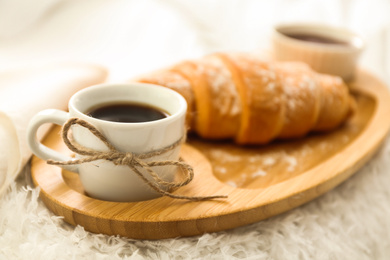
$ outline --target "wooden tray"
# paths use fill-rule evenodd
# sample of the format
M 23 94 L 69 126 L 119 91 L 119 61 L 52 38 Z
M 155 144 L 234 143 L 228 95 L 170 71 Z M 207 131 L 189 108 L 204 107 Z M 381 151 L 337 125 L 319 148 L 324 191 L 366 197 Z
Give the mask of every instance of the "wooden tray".
M 48 208 L 56 214 L 64 217 L 65 221 L 73 225 L 79 224 L 89 231 L 111 235 L 119 235 L 139 239 L 158 239 L 197 235 L 207 232 L 214 232 L 233 228 L 262 220 L 294 208 L 319 196 L 344 181 L 360 168 L 371 157 L 387 134 L 390 126 L 390 96 L 386 86 L 374 77 L 365 72 L 360 72 L 356 80 L 350 84 L 358 104 L 357 113 L 349 122 L 335 131 L 325 134 L 314 134 L 299 140 L 278 142 L 262 147 L 240 147 L 228 142 L 207 142 L 191 137 L 182 150 L 182 157 L 194 167 L 196 176 L 192 183 L 174 192 L 179 194 L 197 195 L 225 194 L 229 196 L 226 200 L 191 202 L 164 197 L 148 201 L 132 203 L 121 203 L 96 200 L 85 195 L 78 176 L 71 172 L 63 171 L 58 167 L 48 165 L 37 157 L 33 158 L 31 168 L 34 184 L 41 187 L 41 198 Z M 70 153 L 63 144 L 57 127 L 52 130 L 44 140 L 45 144 L 64 153 Z

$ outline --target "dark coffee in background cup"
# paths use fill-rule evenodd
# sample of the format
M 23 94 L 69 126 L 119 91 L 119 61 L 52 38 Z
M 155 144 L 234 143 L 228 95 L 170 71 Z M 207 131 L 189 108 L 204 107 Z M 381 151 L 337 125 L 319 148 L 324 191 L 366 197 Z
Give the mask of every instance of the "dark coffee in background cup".
M 299 40 L 311 42 L 327 44 L 328 44 L 349 45 L 350 43 L 346 41 L 340 40 L 333 37 L 324 36 L 319 34 L 303 33 L 298 32 L 296 33 L 285 33 L 283 34 L 291 38 L 293 38 Z
M 98 106 L 92 108 L 87 111 L 86 114 L 92 117 L 103 120 L 115 122 L 128 123 L 137 123 L 148 122 L 162 119 L 168 117 L 169 115 L 168 113 L 159 108 L 145 104 L 137 103 L 122 102 L 124 103 L 118 103 L 102 104 Z

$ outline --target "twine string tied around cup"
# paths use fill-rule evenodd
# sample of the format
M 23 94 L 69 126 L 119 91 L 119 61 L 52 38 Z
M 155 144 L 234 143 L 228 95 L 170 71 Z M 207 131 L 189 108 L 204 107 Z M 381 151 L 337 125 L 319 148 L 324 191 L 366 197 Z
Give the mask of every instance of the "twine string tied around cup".
M 123 165 L 127 166 L 151 188 L 162 195 L 177 199 L 182 199 L 194 201 L 208 200 L 213 199 L 227 198 L 227 195 L 195 196 L 189 196 L 174 194 L 168 190 L 174 188 L 178 188 L 188 184 L 194 179 L 194 172 L 192 167 L 181 159 L 177 161 L 172 160 L 158 161 L 144 161 L 146 159 L 161 155 L 172 150 L 185 141 L 185 135 L 180 139 L 174 143 L 166 147 L 146 153 L 137 154 L 129 152 L 120 152 L 106 139 L 104 135 L 91 124 L 86 121 L 79 118 L 70 118 L 63 126 L 62 133 L 62 137 L 66 145 L 71 151 L 84 157 L 67 161 L 57 161 L 49 159 L 47 163 L 51 165 L 73 165 L 102 160 L 106 160 L 111 162 L 115 165 Z M 87 129 L 103 143 L 110 151 L 98 151 L 82 146 L 73 139 L 70 131 L 72 125 L 78 125 Z M 178 166 L 186 176 L 182 181 L 176 182 L 165 181 L 158 176 L 152 168 L 156 166 Z M 149 180 L 139 169 L 143 169 L 153 178 L 154 182 Z

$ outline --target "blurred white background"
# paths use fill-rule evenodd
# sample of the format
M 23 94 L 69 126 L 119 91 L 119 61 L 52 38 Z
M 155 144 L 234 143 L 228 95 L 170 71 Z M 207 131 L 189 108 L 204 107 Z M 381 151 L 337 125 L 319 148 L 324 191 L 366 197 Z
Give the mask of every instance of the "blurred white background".
M 360 34 L 367 41 L 367 46 L 359 61 L 361 65 L 388 82 L 390 75 L 390 35 L 390 0 L 278 0 L 274 1 L 260 0 L 159 0 L 132 1 L 128 0 L 0 0 L 0 69 L 6 69 L 18 66 L 53 61 L 86 61 L 102 64 L 111 70 L 111 81 L 121 81 L 134 75 L 167 65 L 188 57 L 198 57 L 210 52 L 224 50 L 238 50 L 247 51 L 266 50 L 270 48 L 270 36 L 273 25 L 280 22 L 301 21 L 325 23 L 349 28 Z
M 360 59 L 360 65 L 390 84 L 390 0 L 164 0 L 0 0 L 0 72 L 19 67 L 34 66 L 49 62 L 76 61 L 100 64 L 110 69 L 110 82 L 123 81 L 139 74 L 174 63 L 186 58 L 195 58 L 214 51 L 265 51 L 271 48 L 270 36 L 274 25 L 281 22 L 314 22 L 346 27 L 359 33 L 366 41 L 366 47 Z M 38 191 L 13 190 L 0 201 L 0 209 L 4 210 L 0 218 L 0 259 L 122 259 L 123 255 L 131 259 L 142 259 L 140 254 L 167 259 L 197 259 L 212 258 L 204 256 L 220 255 L 212 259 L 237 259 L 241 256 L 254 259 L 388 259 L 390 252 L 390 193 L 388 187 L 390 180 L 390 146 L 387 140 L 382 151 L 359 172 L 338 188 L 304 206 L 266 221 L 229 231 L 192 238 L 175 239 L 160 241 L 136 241 L 87 233 L 82 228 L 64 225 L 61 219 L 53 217 L 38 199 Z

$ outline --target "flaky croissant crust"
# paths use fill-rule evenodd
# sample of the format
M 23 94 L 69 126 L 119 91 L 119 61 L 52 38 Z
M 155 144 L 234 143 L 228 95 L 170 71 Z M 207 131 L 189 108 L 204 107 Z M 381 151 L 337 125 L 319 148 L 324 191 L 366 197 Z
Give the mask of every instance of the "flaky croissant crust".
M 354 106 L 354 102 L 345 83 L 338 77 L 316 73 L 308 65 L 298 62 L 281 62 L 271 61 L 251 54 L 229 53 L 215 53 L 196 60 L 186 60 L 170 67 L 141 76 L 133 81 L 162 85 L 178 92 L 186 99 L 188 106 L 186 121 L 190 130 L 207 139 L 232 139 L 239 144 L 266 144 L 277 138 L 296 138 L 304 136 L 311 131 L 328 131 L 337 127 L 351 115 Z

